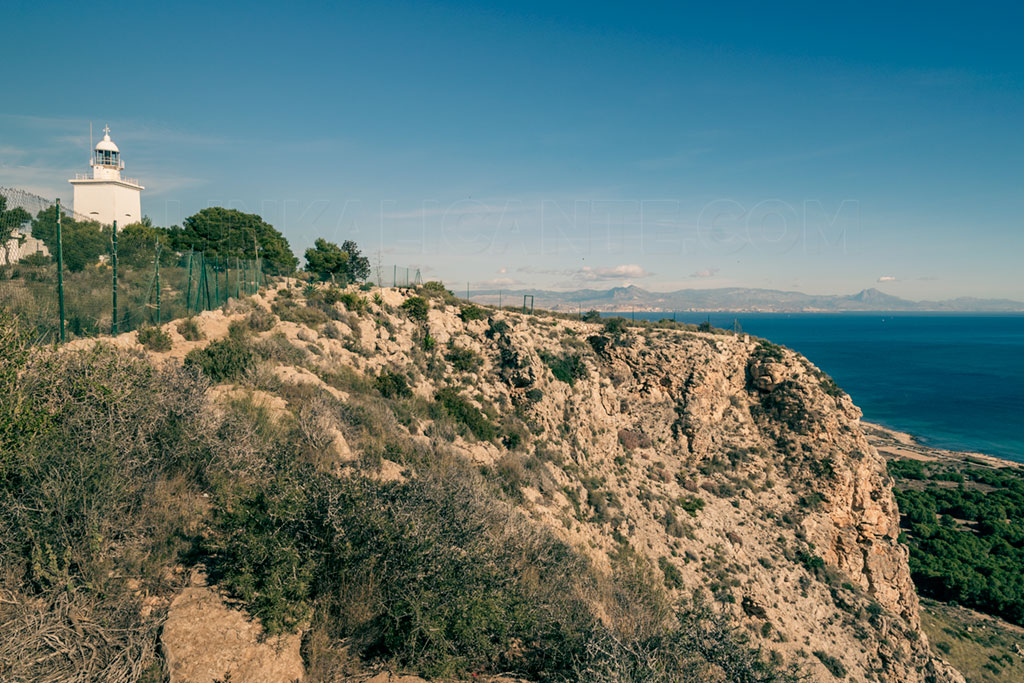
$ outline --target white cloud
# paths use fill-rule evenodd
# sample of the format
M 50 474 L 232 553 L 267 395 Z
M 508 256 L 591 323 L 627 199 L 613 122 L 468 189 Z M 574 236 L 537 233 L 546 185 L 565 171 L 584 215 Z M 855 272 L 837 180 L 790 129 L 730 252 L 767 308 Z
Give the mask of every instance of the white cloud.
M 513 278 L 495 278 L 480 282 L 475 285 L 482 287 L 503 287 L 523 284 L 522 282 Z
M 574 278 L 582 280 L 600 280 L 633 279 L 649 277 L 651 274 L 638 264 L 623 264 L 611 267 L 595 267 L 585 266 L 571 274 Z
M 702 270 L 690 274 L 689 278 L 710 278 L 715 276 L 720 271 L 716 268 L 710 268 Z
M 883 275 L 878 278 L 877 282 L 893 282 L 898 280 L 895 276 L 887 275 Z

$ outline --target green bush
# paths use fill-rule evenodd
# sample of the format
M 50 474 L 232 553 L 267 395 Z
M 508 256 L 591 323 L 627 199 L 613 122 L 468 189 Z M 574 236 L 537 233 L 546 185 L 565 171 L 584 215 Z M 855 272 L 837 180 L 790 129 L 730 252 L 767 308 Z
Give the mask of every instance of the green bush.
M 462 306 L 460 310 L 460 317 L 465 322 L 482 319 L 486 316 L 484 309 L 474 304 L 468 304 Z
M 603 326 L 605 335 L 614 338 L 618 338 L 628 333 L 628 325 L 624 317 L 614 317 L 608 319 Z
M 429 302 L 425 298 L 417 296 L 413 296 L 406 299 L 400 307 L 400 308 L 406 312 L 411 319 L 421 321 L 427 320 L 429 308 Z
M 697 496 L 687 495 L 679 498 L 678 505 L 692 517 L 696 517 L 699 511 L 703 509 L 705 505 L 705 501 Z
M 172 348 L 172 342 L 170 337 L 161 327 L 151 326 L 147 325 L 138 329 L 136 333 L 138 342 L 151 351 L 157 351 L 161 352 L 168 351 Z
M 452 346 L 446 356 L 446 360 L 452 365 L 453 369 L 459 372 L 474 372 L 481 366 L 482 360 L 472 349 L 456 347 Z
M 341 300 L 342 290 L 335 286 L 330 285 L 323 288 L 312 288 L 311 292 L 306 294 L 307 299 L 317 299 L 330 306 L 334 305 Z
M 278 331 L 263 339 L 256 340 L 251 344 L 251 348 L 256 357 L 263 360 L 273 361 L 279 364 L 301 366 L 306 360 L 308 355 L 306 351 L 292 343 L 283 332 Z
M 819 556 L 803 550 L 799 550 L 796 554 L 796 560 L 811 572 L 824 568 L 824 560 Z
M 357 313 L 361 313 L 366 310 L 368 303 L 367 299 L 351 292 L 347 292 L 340 295 L 337 299 L 345 306 L 347 310 L 352 311 Z
M 191 351 L 185 357 L 185 364 L 197 367 L 214 382 L 222 382 L 239 378 L 251 368 L 254 362 L 254 355 L 251 349 L 243 342 L 236 339 L 227 338 L 214 341 L 205 347 Z
M 228 326 L 228 337 L 235 340 L 244 341 L 251 337 L 251 329 L 245 320 L 232 320 Z
M 268 633 L 278 633 L 292 628 L 309 616 L 311 609 L 310 599 L 315 562 L 297 536 L 305 529 L 305 501 L 302 490 L 290 479 L 278 479 L 243 496 L 229 499 L 230 505 L 222 503 L 216 513 L 218 533 L 205 549 L 210 557 L 209 566 L 211 578 L 225 587 L 248 604 L 253 614 L 258 615 Z
M 176 327 L 177 331 L 188 341 L 199 341 L 206 338 L 198 324 L 197 320 L 193 317 L 189 317 L 179 321 Z
M 468 428 L 471 433 L 479 439 L 487 441 L 492 440 L 497 434 L 497 429 L 486 417 L 483 413 L 453 388 L 446 388 L 437 392 L 435 399 L 451 417 Z
M 781 362 L 784 358 L 784 348 L 766 340 L 761 340 L 752 355 L 759 360 Z
M 890 460 L 887 464 L 887 468 L 890 475 L 898 479 L 903 479 L 922 480 L 927 479 L 923 460 L 900 459 L 898 460 Z
M 374 384 L 378 391 L 386 398 L 403 398 L 411 396 L 412 392 L 409 386 L 405 375 L 387 370 L 382 370 L 378 376 L 374 379 Z
M 489 325 L 488 329 L 485 333 L 485 336 L 489 339 L 501 338 L 506 336 L 511 328 L 508 322 L 504 320 L 499 320 L 491 318 L 489 321 Z
M 586 570 L 585 562 L 548 534 L 524 534 L 487 501 L 491 494 L 467 472 L 455 470 L 443 476 L 429 475 L 401 484 L 377 482 L 367 478 L 343 479 L 304 472 L 270 482 L 240 497 L 221 500 L 217 507 L 215 541 L 207 547 L 212 574 L 260 615 L 271 633 L 292 628 L 316 608 L 337 625 L 341 635 L 359 634 L 367 650 L 432 677 L 453 678 L 467 671 L 568 672 L 573 654 L 595 623 L 591 614 L 564 604 L 574 591 L 569 576 L 579 580 Z
M 556 379 L 572 386 L 576 380 L 587 378 L 587 371 L 581 354 L 575 353 L 568 353 L 560 356 L 541 351 L 541 358 L 548 366 Z

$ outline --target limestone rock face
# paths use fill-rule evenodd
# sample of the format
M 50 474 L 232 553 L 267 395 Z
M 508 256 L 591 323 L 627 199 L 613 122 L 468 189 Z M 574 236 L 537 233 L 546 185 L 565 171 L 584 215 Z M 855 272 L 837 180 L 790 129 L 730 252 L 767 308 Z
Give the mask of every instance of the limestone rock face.
M 547 506 L 548 517 L 570 528 L 567 537 L 613 552 L 612 536 L 627 529 L 630 544 L 656 561 L 673 563 L 689 587 L 706 588 L 769 649 L 796 660 L 817 679 L 830 680 L 831 674 L 808 652 L 822 652 L 840 660 L 857 679 L 894 681 L 963 681 L 962 676 L 933 654 L 920 627 L 918 599 L 910 577 L 906 548 L 897 542 L 899 515 L 884 462 L 867 441 L 859 424 L 860 410 L 804 357 L 784 349 L 765 351 L 758 341 L 732 335 L 649 330 L 633 333 L 627 341 L 600 345 L 587 377 L 570 389 L 539 371 L 530 386 L 542 387 L 545 397 L 534 410 L 546 433 L 557 433 L 569 419 L 573 427 L 562 455 L 588 477 L 600 477 L 621 508 L 621 522 L 566 521 L 564 512 Z M 503 343 L 538 369 L 550 343 L 529 324 L 519 324 Z M 679 518 L 679 500 L 700 498 L 706 506 L 680 528 L 666 521 Z M 601 331 L 598 327 L 565 323 L 581 339 Z M 556 479 L 563 489 L 578 487 L 580 499 L 587 494 L 571 476 Z M 535 510 L 546 506 L 540 496 L 530 501 Z
M 199 581 L 183 590 L 171 603 L 161 636 L 161 640 L 171 683 L 213 683 L 230 680 L 251 683 L 291 683 L 303 680 L 304 668 L 300 652 L 300 635 L 293 634 L 263 639 L 261 626 L 244 612 L 227 605 L 220 593 Z

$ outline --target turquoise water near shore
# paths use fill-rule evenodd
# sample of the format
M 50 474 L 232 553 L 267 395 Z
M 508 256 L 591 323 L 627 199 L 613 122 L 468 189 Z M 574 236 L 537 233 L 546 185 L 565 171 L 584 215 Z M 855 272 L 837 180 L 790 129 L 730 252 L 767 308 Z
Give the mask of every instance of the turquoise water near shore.
M 833 377 L 863 411 L 865 420 L 913 434 L 927 445 L 954 450 L 976 451 L 1024 463 L 1024 315 L 877 313 L 805 314 L 703 313 L 679 313 L 676 320 L 695 324 L 709 319 L 713 326 L 731 329 L 737 319 L 745 332 L 795 349 Z M 635 313 L 637 319 L 657 320 L 672 317 L 671 313 Z

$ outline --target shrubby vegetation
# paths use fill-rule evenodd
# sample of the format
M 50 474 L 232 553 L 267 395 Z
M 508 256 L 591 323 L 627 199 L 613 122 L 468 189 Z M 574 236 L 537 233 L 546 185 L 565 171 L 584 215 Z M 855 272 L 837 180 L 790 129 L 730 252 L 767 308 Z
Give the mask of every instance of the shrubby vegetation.
M 476 438 L 487 441 L 497 436 L 497 430 L 484 413 L 454 388 L 446 388 L 437 392 L 436 400 L 446 410 L 449 415 L 459 423 L 465 426 Z
M 204 338 L 205 336 L 198 324 L 197 320 L 193 317 L 180 319 L 176 326 L 178 333 L 182 335 L 185 340 L 190 341 L 198 341 Z
M 245 342 L 236 338 L 229 337 L 224 339 L 216 340 L 205 347 L 191 351 L 185 356 L 185 365 L 197 367 L 213 382 L 220 382 L 239 378 L 253 365 L 254 356 L 252 351 Z
M 463 321 L 467 322 L 475 320 L 482 319 L 486 316 L 484 309 L 474 304 L 469 304 L 461 306 L 460 310 L 460 317 Z
M 162 328 L 155 326 L 143 326 L 138 329 L 137 334 L 137 341 L 151 351 L 165 351 L 170 350 L 172 343 L 170 337 Z
M 578 380 L 586 378 L 587 372 L 582 355 L 578 353 L 566 353 L 562 355 L 557 355 L 549 353 L 542 353 L 541 358 L 548 366 L 557 380 L 572 385 Z
M 155 368 L 142 358 L 102 346 L 79 352 L 45 353 L 29 349 L 18 328 L 0 318 L 0 488 L 0 523 L 6 528 L 0 546 L 0 583 L 6 596 L 0 611 L 0 669 L 9 680 L 137 680 L 153 662 L 159 620 L 140 613 L 142 595 L 125 584 L 128 577 L 145 577 L 148 586 L 159 582 L 160 570 L 188 549 L 188 531 L 194 511 L 185 500 L 209 452 L 194 438 L 206 384 L 192 372 L 178 367 Z M 57 639 L 38 637 L 47 632 Z
M 889 471 L 897 479 L 896 493 L 905 532 L 900 538 L 910 547 L 910 566 L 913 579 L 921 595 L 970 607 L 1024 626 L 1024 471 L 1008 468 L 950 467 L 910 460 L 900 460 L 889 463 Z
M 399 308 L 406 311 L 410 318 L 421 321 L 426 321 L 430 305 L 428 300 L 422 297 L 414 296 L 406 299 Z
M 535 681 L 790 680 L 766 662 L 733 624 L 699 600 L 670 601 L 664 585 L 681 588 L 680 572 L 650 563 L 623 543 L 606 572 L 513 508 L 499 468 L 487 474 L 445 447 L 455 428 L 487 441 L 519 432 L 484 401 L 479 405 L 453 387 L 439 391 L 433 400 L 412 394 L 406 374 L 392 369 L 371 377 L 343 367 L 323 379 L 347 394 L 344 403 L 317 385 L 289 385 L 261 368 L 261 358 L 302 352 L 284 339 L 254 337 L 267 321 L 253 317 L 233 323 L 228 337 L 191 352 L 183 366 L 154 367 L 144 357 L 100 345 L 86 351 L 51 352 L 29 348 L 16 325 L 0 323 L 0 521 L 9 532 L 0 544 L 1 630 L 21 634 L 0 644 L 0 669 L 18 679 L 136 679 L 155 668 L 159 614 L 143 618 L 139 605 L 144 594 L 172 595 L 178 586 L 168 568 L 202 565 L 273 632 L 307 624 L 303 653 L 310 671 L 328 681 L 342 671 L 341 642 L 357 655 L 440 678 L 502 672 Z M 43 618 L 68 629 L 70 603 L 88 626 L 80 637 L 95 654 L 90 659 L 50 658 L 23 625 Z M 359 460 L 343 464 L 332 460 L 322 435 L 330 428 L 341 429 Z M 245 388 L 269 388 L 288 402 L 287 414 L 273 417 L 245 393 Z M 204 397 L 210 382 L 232 381 L 243 390 L 211 412 Z M 617 504 L 600 482 L 586 479 L 587 503 L 599 517 Z M 401 481 L 384 481 L 375 473 L 384 457 L 403 468 Z M 431 421 L 430 447 L 399 427 Z M 510 452 L 507 470 L 517 477 L 524 456 Z M 493 324 L 492 339 L 507 342 L 508 326 Z M 691 515 L 701 508 L 700 498 L 680 502 Z M 509 356 L 508 363 L 521 370 L 523 361 Z

